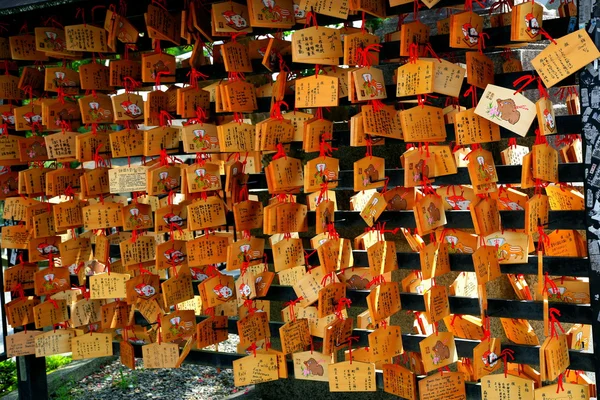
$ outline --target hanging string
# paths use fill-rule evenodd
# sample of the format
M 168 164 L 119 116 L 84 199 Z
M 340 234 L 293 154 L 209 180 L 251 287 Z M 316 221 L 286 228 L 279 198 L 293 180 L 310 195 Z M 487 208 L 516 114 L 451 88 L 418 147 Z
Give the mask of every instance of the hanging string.
M 465 92 L 463 95 L 465 98 L 471 96 L 472 108 L 476 108 L 478 101 L 477 95 L 476 88 L 474 85 L 470 85 L 469 89 L 466 91 Z
M 514 362 L 514 351 L 511 349 L 503 349 L 499 356 L 503 358 L 504 371 L 504 375 L 506 379 L 508 375 L 508 365 L 507 367 L 508 361 L 508 357 L 510 357 L 512 362 L 513 360 Z
M 478 37 L 478 50 L 480 54 L 483 54 L 483 50 L 486 48 L 485 43 L 486 38 L 489 39 L 489 35 L 487 33 L 483 32 L 481 32 Z
M 561 317 L 561 314 L 559 310 L 555 308 L 550 308 L 549 310 L 550 320 L 549 318 L 550 330 L 550 337 L 558 339 L 559 338 L 559 334 L 555 327 L 557 324 L 559 328 L 562 333 L 565 334 L 565 330 L 564 329 L 557 318 L 557 316 Z
M 516 79 L 513 83 L 513 87 L 517 89 L 514 93 L 515 95 L 527 89 L 528 86 L 536 80 L 536 77 L 533 75 L 526 75 Z M 519 87 L 517 86 L 521 84 L 523 84 Z

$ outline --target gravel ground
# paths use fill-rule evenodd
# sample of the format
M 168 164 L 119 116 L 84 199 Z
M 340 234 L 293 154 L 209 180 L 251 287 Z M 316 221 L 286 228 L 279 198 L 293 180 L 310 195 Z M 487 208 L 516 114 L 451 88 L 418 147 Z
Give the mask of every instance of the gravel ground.
M 52 397 L 62 400 L 70 399 L 77 400 L 109 400 L 120 399 L 137 400 L 160 399 L 195 399 L 210 400 L 225 399 L 236 394 L 240 395 L 249 390 L 244 388 L 239 389 L 234 387 L 234 383 L 232 370 L 226 369 L 218 371 L 213 367 L 188 364 L 184 363 L 180 369 L 143 369 L 143 361 L 139 358 L 136 363 L 136 370 L 132 371 L 121 365 L 118 360 L 104 365 L 100 370 L 79 382 L 68 382 Z M 219 352 L 235 352 L 236 344 L 239 340 L 237 335 L 230 335 L 229 339 L 219 345 Z

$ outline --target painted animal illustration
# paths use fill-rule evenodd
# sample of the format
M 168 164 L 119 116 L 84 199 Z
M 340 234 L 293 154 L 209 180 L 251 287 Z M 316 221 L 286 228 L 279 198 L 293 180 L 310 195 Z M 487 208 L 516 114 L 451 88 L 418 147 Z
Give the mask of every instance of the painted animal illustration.
M 514 257 L 516 259 L 523 259 L 525 255 L 523 248 L 520 246 L 514 246 L 506 242 L 498 246 L 498 261 L 507 261 Z M 491 243 L 487 242 L 491 245 L 495 245 L 495 243 Z
M 453 210 L 468 210 L 471 202 L 463 196 L 461 195 L 453 195 L 445 198 L 446 202 L 451 206 Z
M 283 22 L 294 19 L 293 11 L 288 9 L 277 5 L 275 0 L 261 0 L 264 6 L 261 11 L 273 22 Z
M 462 27 L 463 39 L 466 44 L 470 47 L 474 47 L 478 44 L 478 40 L 479 34 L 476 28 L 471 25 L 473 24 L 469 23 L 465 23 Z
M 433 351 L 432 357 L 434 365 L 440 364 L 443 361 L 450 358 L 450 350 L 448 346 L 444 344 L 441 340 L 438 340 L 432 349 Z
M 157 63 L 152 66 L 151 78 L 156 79 L 157 77 L 159 72 L 169 72 L 169 68 L 168 67 L 163 60 L 159 60 Z
M 413 174 L 413 179 L 414 183 L 419 183 L 423 181 L 425 177 L 429 177 L 429 167 L 430 166 L 426 165 L 426 161 L 422 159 L 421 158 L 415 166 L 414 165 Z
M 236 30 L 241 30 L 247 28 L 248 24 L 246 20 L 243 16 L 236 12 L 232 10 L 228 10 L 222 13 L 223 17 L 227 20 L 227 26 L 232 28 Z
M 371 97 L 374 97 L 383 94 L 384 85 L 382 83 L 375 80 L 370 73 L 362 73 L 363 81 L 363 88 L 365 93 Z
M 324 370 L 323 366 L 318 363 L 314 358 L 311 358 L 304 362 L 305 366 L 306 367 L 304 371 L 306 376 L 311 375 L 311 374 L 317 376 L 323 376 L 324 374 Z
M 525 17 L 525 21 L 527 25 L 527 32 L 529 36 L 533 38 L 539 34 L 540 28 L 539 23 L 537 19 L 533 14 L 534 13 L 527 13 Z
M 513 125 L 515 125 L 520 119 L 520 112 L 514 100 L 509 98 L 510 99 L 496 99 L 497 107 L 500 114 L 500 119 L 504 120 Z
M 346 282 L 349 288 L 356 290 L 364 290 L 366 289 L 369 282 L 367 279 L 355 274 L 350 277 L 350 278 L 346 280 Z
M 471 254 L 475 251 L 473 248 L 465 245 L 461 242 L 459 242 L 458 237 L 451 235 L 446 235 L 444 238 L 446 242 L 450 244 L 448 248 L 449 253 L 456 254 L 454 253 L 463 254 Z
M 365 180 L 368 183 L 374 182 L 379 180 L 379 171 L 375 168 L 373 164 L 369 164 L 369 166 L 364 170 Z
M 408 205 L 407 200 L 398 194 L 397 194 L 392 197 L 388 203 L 388 210 L 406 210 Z
M 427 208 L 428 220 L 429 224 L 440 221 L 441 217 L 441 214 L 439 208 L 432 202 L 430 202 L 428 207 Z

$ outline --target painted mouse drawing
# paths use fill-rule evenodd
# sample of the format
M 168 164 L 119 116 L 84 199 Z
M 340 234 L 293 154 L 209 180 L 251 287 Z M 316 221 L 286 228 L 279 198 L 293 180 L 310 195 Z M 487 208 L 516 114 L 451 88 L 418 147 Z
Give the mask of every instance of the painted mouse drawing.
M 513 125 L 519 121 L 520 117 L 520 113 L 513 99 L 507 99 L 503 100 L 501 99 L 497 99 L 497 108 L 500 114 L 500 118 L 508 122 Z

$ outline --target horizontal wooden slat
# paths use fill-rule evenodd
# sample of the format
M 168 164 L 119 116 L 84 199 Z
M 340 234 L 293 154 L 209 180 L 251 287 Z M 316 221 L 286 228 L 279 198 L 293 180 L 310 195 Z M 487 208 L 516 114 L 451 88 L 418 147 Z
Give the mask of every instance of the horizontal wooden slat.
M 218 353 L 209 351 L 195 350 L 190 353 L 185 362 L 198 363 L 204 363 L 204 359 L 210 365 L 214 365 L 220 368 L 232 368 L 228 362 L 242 357 L 245 355 L 230 353 Z M 514 351 L 514 362 L 535 365 L 539 364 L 539 346 L 532 346 L 512 344 L 504 344 L 501 349 L 510 349 Z M 579 370 L 592 371 L 594 367 L 594 359 L 593 354 L 580 352 L 575 350 L 569 350 L 571 363 L 569 368 Z M 479 341 L 455 338 L 455 342 L 457 351 L 459 357 L 467 357 L 472 358 L 474 347 L 481 342 Z M 403 334 L 402 339 L 404 350 L 409 351 L 420 352 L 419 342 L 423 340 L 426 336 L 413 334 Z M 353 336 L 358 337 L 358 342 L 353 345 L 358 346 L 368 346 L 368 334 L 373 331 L 360 329 L 353 329 Z M 279 337 L 279 328 L 284 324 L 281 322 L 275 322 L 271 321 L 269 325 L 272 337 Z M 229 333 L 237 334 L 237 318 L 228 318 L 228 329 Z M 139 313 L 136 313 L 136 323 L 143 324 L 144 320 Z M 203 316 L 195 317 L 198 323 L 208 318 Z M 136 357 L 139 350 L 141 358 L 141 346 L 136 346 Z M 294 372 L 292 367 L 289 372 Z M 222 354 L 223 358 L 219 359 Z
M 558 169 L 559 182 L 570 182 L 575 183 L 582 182 L 585 172 L 585 168 L 583 164 L 577 163 L 568 163 L 566 164 L 559 164 Z M 511 166 L 497 165 L 496 169 L 498 177 L 498 184 L 517 184 L 521 182 L 521 178 L 522 166 Z M 433 185 L 467 185 L 471 184 L 467 168 L 462 167 L 458 169 L 456 174 L 437 177 L 433 179 Z M 390 169 L 396 166 L 400 167 L 400 153 L 396 160 L 386 160 L 388 169 L 385 170 L 385 177 L 389 177 L 388 187 L 404 186 L 404 169 L 400 168 L 394 169 Z M 340 170 L 338 176 L 338 187 L 330 190 L 354 190 L 354 170 Z M 249 174 L 248 190 L 265 190 L 267 186 L 266 176 L 263 172 L 259 174 Z M 225 178 L 222 177 L 223 183 Z
M 492 317 L 513 318 L 520 318 L 534 320 L 543 320 L 543 302 L 496 299 L 488 299 L 488 315 Z M 593 321 L 592 310 L 589 305 L 582 305 L 553 302 L 552 307 L 557 308 L 561 313 L 560 322 L 567 322 L 588 324 Z M 455 296 L 449 296 L 449 300 L 451 313 L 477 316 L 481 314 L 478 299 Z M 296 299 L 296 294 L 291 286 L 272 285 L 264 299 L 285 302 Z M 411 293 L 401 293 L 402 310 L 419 311 L 425 311 L 425 306 L 423 295 Z M 352 302 L 352 306 L 367 307 L 366 298 L 370 291 L 366 290 L 347 290 L 347 296 Z

